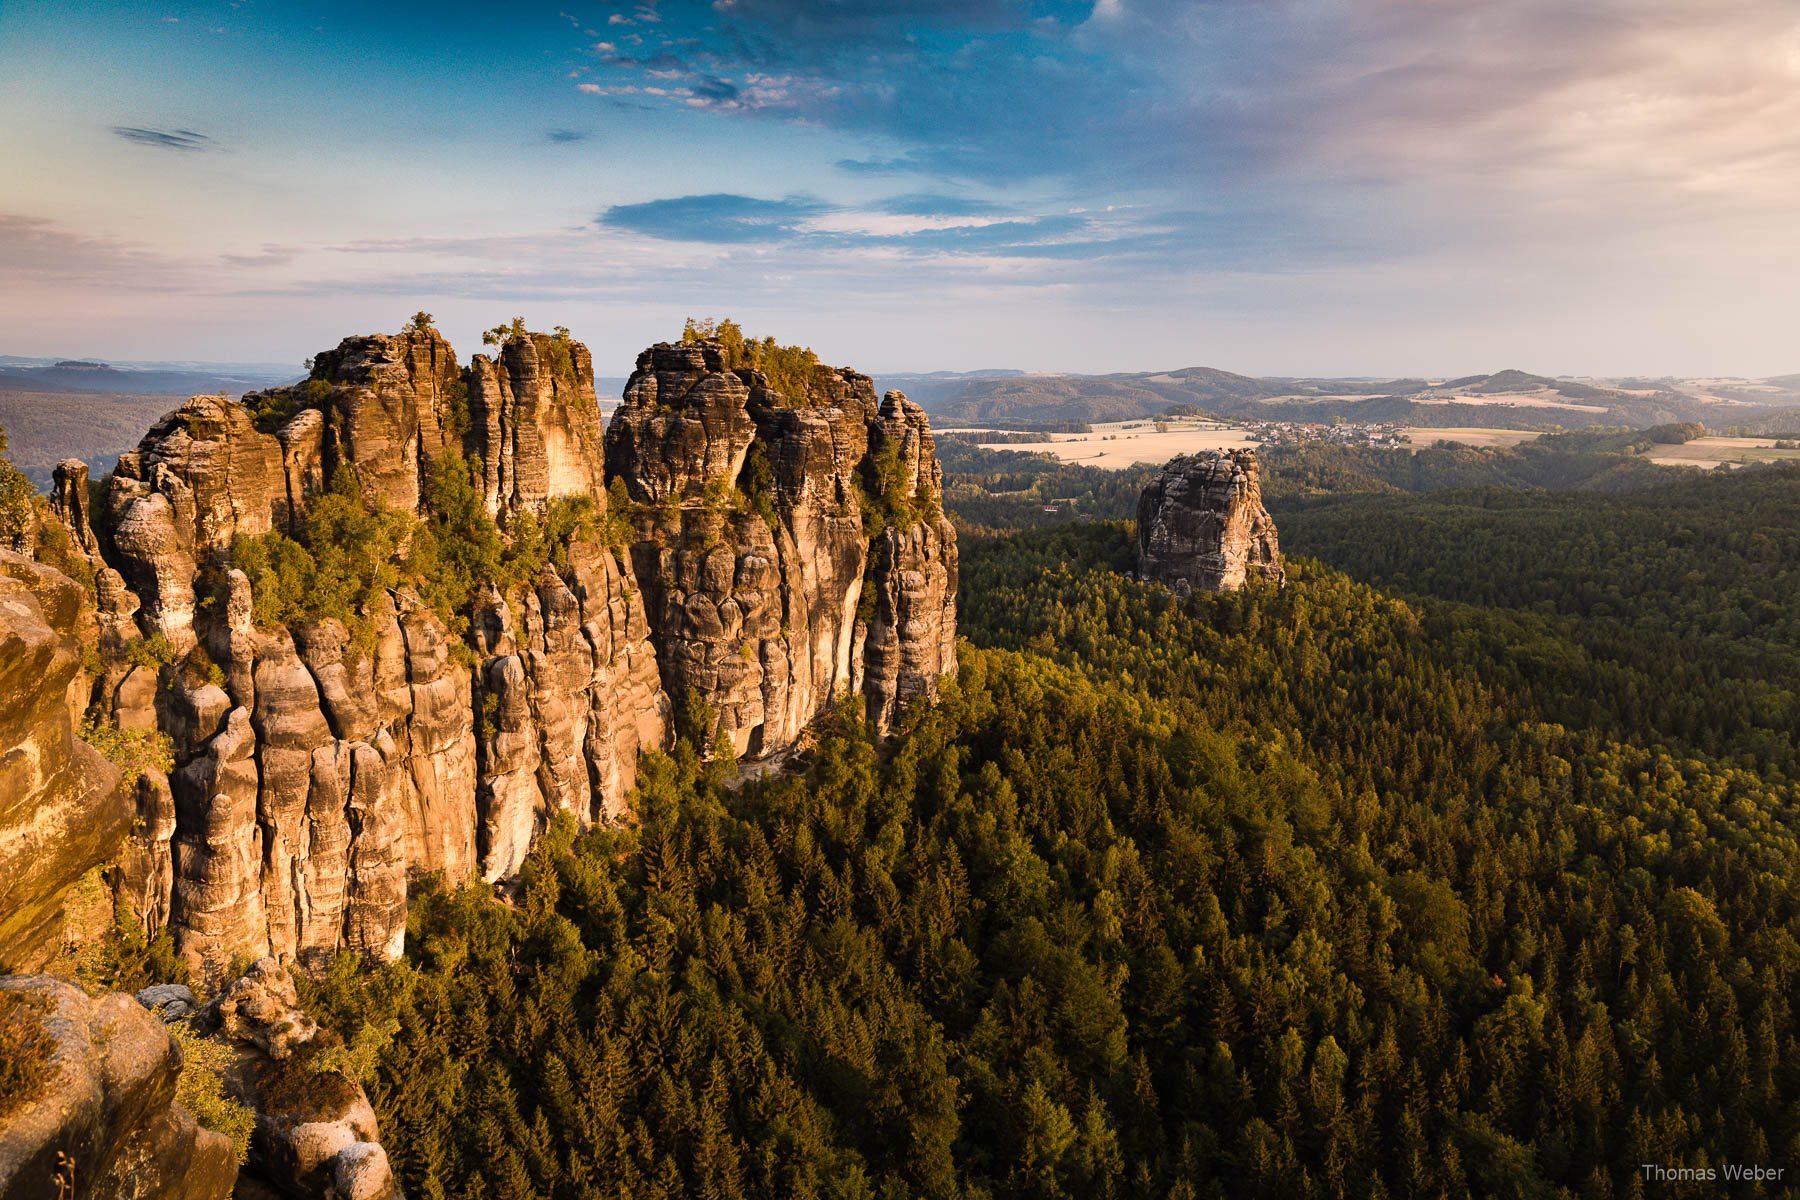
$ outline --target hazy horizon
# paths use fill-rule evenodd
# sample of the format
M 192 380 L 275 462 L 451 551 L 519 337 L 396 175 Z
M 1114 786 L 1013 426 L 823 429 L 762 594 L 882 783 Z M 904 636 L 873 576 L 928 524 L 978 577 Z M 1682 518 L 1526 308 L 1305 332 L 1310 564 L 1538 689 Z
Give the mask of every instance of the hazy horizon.
M 639 347 L 673 335 L 685 315 L 724 315 L 873 373 L 1001 368 L 1093 374 L 1207 365 L 1253 376 L 1453 376 L 1515 367 L 1543 374 L 1764 377 L 1800 371 L 1790 349 L 1800 295 L 1800 227 L 1791 214 L 1800 172 L 1800 15 L 1778 0 L 1600 0 L 1573 10 L 1546 0 L 1357 0 L 1259 5 L 1138 0 L 1067 3 L 780 0 L 525 6 L 504 16 L 463 5 L 14 3 L 0 10 L 0 153 L 19 167 L 0 179 L 0 303 L 16 353 L 140 360 L 297 361 L 349 333 L 394 329 L 422 306 L 466 355 L 498 320 L 569 325 L 616 375 Z
M 1255 378 L 1276 379 L 1380 382 L 1411 378 L 1444 380 L 1518 370 L 1543 377 L 1574 380 L 1644 378 L 1700 379 L 1705 378 L 1758 380 L 1791 376 L 1800 372 L 1780 372 L 1754 376 L 1739 372 L 1717 372 L 1704 375 L 1628 372 L 1607 375 L 1534 369 L 1531 365 L 1513 365 L 1448 372 L 1395 371 L 1377 374 L 1334 372 L 1301 375 L 1286 371 L 1252 375 L 1215 363 L 1156 364 L 1105 371 L 1058 371 L 999 364 L 965 368 L 915 367 L 868 368 L 857 362 L 833 363 L 876 376 L 974 375 L 984 372 L 1012 372 L 1025 376 L 1077 376 L 1138 375 L 1200 367 L 1208 367 Z M 0 351 L 0 371 L 25 359 L 41 362 L 91 362 L 126 370 L 228 368 L 262 371 L 288 366 L 283 360 L 151 359 L 112 358 L 99 354 L 18 354 Z M 623 380 L 629 376 L 636 352 L 627 356 L 621 369 L 613 370 L 592 345 L 595 356 L 594 369 L 597 380 Z M 446 337 L 464 360 L 474 353 L 492 354 L 492 347 L 481 346 L 479 332 L 461 340 L 445 332 Z M 296 376 L 304 374 L 304 356 L 293 360 L 292 368 Z M 366 329 L 360 333 L 394 332 Z M 674 340 L 660 335 L 655 340 Z

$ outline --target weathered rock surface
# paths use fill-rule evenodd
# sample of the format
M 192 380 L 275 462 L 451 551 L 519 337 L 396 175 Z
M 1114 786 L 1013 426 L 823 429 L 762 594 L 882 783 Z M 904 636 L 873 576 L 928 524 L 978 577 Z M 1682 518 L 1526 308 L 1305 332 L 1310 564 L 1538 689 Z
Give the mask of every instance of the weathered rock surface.
M 1139 577 L 1162 583 L 1185 595 L 1190 590 L 1233 591 L 1255 581 L 1281 586 L 1286 580 L 1273 519 L 1262 503 L 1258 465 L 1253 449 L 1201 453 L 1172 459 L 1139 498 L 1137 558 Z
M 433 462 L 446 451 L 462 452 L 455 411 L 464 388 L 453 348 L 434 330 L 411 329 L 401 334 L 352 337 L 315 357 L 311 383 L 329 384 L 329 397 L 308 400 L 322 413 L 320 481 L 328 482 L 339 464 L 354 464 L 365 494 L 404 512 L 417 508 Z
M 224 1041 L 236 1050 L 236 1061 L 225 1074 L 226 1090 L 256 1113 L 246 1174 L 292 1200 L 399 1200 L 400 1192 L 379 1139 L 377 1120 L 361 1085 L 333 1062 L 329 1051 L 339 1044 L 301 1009 L 291 976 L 272 958 L 265 958 L 232 983 L 191 1021 L 197 1033 Z
M 231 1139 L 203 1128 L 174 1100 L 183 1051 L 163 1024 L 127 995 L 118 992 L 92 1001 L 73 984 L 42 975 L 0 977 L 0 989 L 33 992 L 49 1000 L 44 1026 L 56 1044 L 51 1064 L 55 1073 L 39 1097 L 0 1122 L 0 1200 L 28 1200 L 75 1194 L 88 1200 L 221 1200 L 231 1194 L 238 1172 Z
M 483 493 L 489 513 L 508 514 L 530 508 L 541 510 L 549 499 L 561 496 L 603 497 L 604 479 L 601 458 L 602 432 L 590 353 L 585 346 L 561 336 L 530 334 L 500 346 L 494 358 L 476 355 L 470 367 L 469 397 L 472 447 L 484 464 Z
M 132 821 L 131 806 L 117 791 L 119 772 L 76 736 L 86 703 L 87 677 L 80 669 L 78 633 L 84 600 L 80 588 L 58 572 L 9 551 L 0 551 L 0 964 L 9 969 L 36 969 L 46 964 L 57 948 L 63 893 L 86 872 L 108 860 L 122 844 Z
M 644 353 L 610 428 L 602 432 L 588 349 L 563 334 L 514 336 L 463 371 L 435 330 L 352 338 L 317 356 L 310 381 L 245 399 L 197 397 L 162 419 L 120 463 L 85 538 L 85 467 L 63 464 L 54 511 L 95 566 L 97 599 L 91 625 L 104 673 L 80 701 L 119 727 L 167 737 L 173 768 L 147 771 L 120 808 L 138 827 L 111 878 L 148 926 L 170 928 L 179 954 L 202 980 L 216 980 L 237 954 L 317 968 L 341 951 L 390 960 L 402 950 L 408 883 L 437 872 L 449 883 L 513 874 L 548 821 L 565 812 L 584 825 L 623 817 L 640 750 L 668 745 L 675 699 L 701 698 L 740 754 L 780 752 L 837 699 L 856 695 L 883 732 L 954 667 L 956 550 L 926 416 L 896 392 L 879 401 L 867 376 L 819 367 L 806 397 L 782 397 L 756 372 L 728 370 L 719 345 L 658 346 Z M 441 616 L 407 583 L 377 592 L 354 618 L 273 628 L 256 621 L 257 583 L 232 564 L 233 540 L 277 532 L 301 538 L 320 495 L 342 469 L 353 470 L 364 501 L 427 517 L 435 464 L 467 455 L 481 502 L 508 536 L 589 513 L 537 577 L 473 596 L 466 611 Z M 607 517 L 616 480 L 630 497 L 629 536 Z
M 819 371 L 808 397 L 784 398 L 756 372 L 728 370 L 719 346 L 661 344 L 643 352 L 607 432 L 608 475 L 623 479 L 636 506 L 634 556 L 666 688 L 672 696 L 699 695 L 739 754 L 763 754 L 792 744 L 804 726 L 841 696 L 861 693 L 876 728 L 886 731 L 907 699 L 934 697 L 938 676 L 954 669 L 955 536 L 940 508 L 941 478 L 923 412 L 895 392 L 878 403 L 869 378 L 849 370 Z

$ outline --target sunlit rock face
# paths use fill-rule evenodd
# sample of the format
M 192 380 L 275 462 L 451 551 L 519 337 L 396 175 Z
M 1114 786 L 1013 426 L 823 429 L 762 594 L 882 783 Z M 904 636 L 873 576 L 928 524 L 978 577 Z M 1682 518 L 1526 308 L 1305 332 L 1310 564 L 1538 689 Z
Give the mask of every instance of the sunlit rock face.
M 1281 585 L 1286 581 L 1274 521 L 1262 502 L 1258 464 L 1253 450 L 1242 449 L 1184 456 L 1171 460 L 1140 497 L 1137 516 L 1137 560 L 1139 577 L 1167 585 L 1184 594 L 1190 590 L 1234 591 L 1253 581 Z
M 131 806 L 116 793 L 120 773 L 77 736 L 86 678 L 79 668 L 83 613 L 81 589 L 61 574 L 10 551 L 0 550 L 0 968 L 41 969 L 59 946 L 63 896 L 72 884 L 117 851 L 132 822 Z
M 586 495 L 599 499 L 604 495 L 604 472 L 601 454 L 602 428 L 594 385 L 591 355 L 581 343 L 542 334 L 531 334 L 502 345 L 492 358 L 477 355 L 471 363 L 469 388 L 471 447 L 484 464 L 483 495 L 490 513 L 510 513 L 529 507 L 541 511 L 551 497 Z
M 8 1014 L 11 1020 L 38 1022 L 52 1046 L 51 1075 L 39 1096 L 0 1118 L 0 1199 L 15 1200 L 76 1196 L 96 1200 L 227 1200 L 239 1176 L 232 1139 L 201 1127 L 176 1099 L 184 1052 L 165 1025 L 129 995 L 117 992 L 93 999 L 69 981 L 48 975 L 0 975 L 0 992 L 29 1006 Z
M 607 474 L 623 480 L 634 504 L 632 549 L 666 689 L 678 704 L 697 696 L 739 754 L 769 754 L 790 746 L 809 722 L 842 696 L 861 695 L 870 721 L 885 732 L 908 701 L 934 699 L 939 676 L 954 670 L 956 540 L 941 507 L 941 478 L 925 415 L 896 392 L 878 402 L 869 378 L 847 369 L 821 370 L 806 397 L 783 397 L 755 371 L 727 369 L 722 349 L 714 344 L 662 344 L 642 353 L 607 433 Z M 882 522 L 863 510 L 882 494 L 881 477 L 907 504 Z
M 516 334 L 464 369 L 435 330 L 349 338 L 315 357 L 310 380 L 244 398 L 196 397 L 158 422 L 111 476 L 86 528 L 85 466 L 63 464 L 54 511 L 95 566 L 97 594 L 82 621 L 98 669 L 75 708 L 168 743 L 169 767 L 155 766 L 117 803 L 132 832 L 112 871 L 113 884 L 151 928 L 167 927 L 199 978 L 215 981 L 237 954 L 318 968 L 342 951 L 387 960 L 402 950 L 408 887 L 429 876 L 496 881 L 514 873 L 550 819 L 567 812 L 581 825 L 626 818 L 640 751 L 670 745 L 676 708 L 695 698 L 714 716 L 702 739 L 723 733 L 739 754 L 776 754 L 794 745 L 809 722 L 843 697 L 857 697 L 878 730 L 892 729 L 910 704 L 934 701 L 939 677 L 955 669 L 956 545 L 941 506 L 941 476 L 925 414 L 896 392 L 878 400 L 866 375 L 823 368 L 799 402 L 774 392 L 757 373 L 728 370 L 718 345 L 658 346 L 644 352 L 609 429 L 602 429 L 588 349 L 565 335 Z M 442 471 L 461 463 L 482 507 L 509 537 L 579 509 L 588 519 L 537 578 L 478 588 L 463 610 L 444 616 L 405 581 L 378 590 L 351 622 L 328 619 L 286 628 L 258 619 L 258 582 L 240 570 L 232 547 L 273 533 L 301 539 L 332 488 L 354 487 L 368 505 L 426 518 Z

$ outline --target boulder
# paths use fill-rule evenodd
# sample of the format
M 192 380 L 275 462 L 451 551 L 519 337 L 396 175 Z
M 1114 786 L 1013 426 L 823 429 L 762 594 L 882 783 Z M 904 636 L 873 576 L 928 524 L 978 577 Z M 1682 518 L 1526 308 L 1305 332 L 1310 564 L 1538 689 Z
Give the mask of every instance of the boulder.
M 359 1081 L 349 1077 L 330 1052 L 341 1044 L 301 1010 L 292 978 L 273 958 L 264 958 L 231 984 L 194 1019 L 197 1031 L 235 1047 L 238 1061 L 226 1077 L 226 1088 L 256 1114 L 247 1174 L 273 1194 L 306 1200 L 398 1200 L 401 1194 L 380 1143 L 376 1117 Z
M 238 1172 L 234 1149 L 228 1137 L 202 1128 L 174 1099 L 183 1050 L 162 1023 L 126 994 L 114 993 L 92 1001 L 77 987 L 48 975 L 0 977 L 0 989 L 40 996 L 43 1028 L 52 1041 L 51 1076 L 37 1098 L 0 1120 L 0 1200 L 34 1200 L 69 1195 L 91 1200 L 222 1200 L 231 1194 Z

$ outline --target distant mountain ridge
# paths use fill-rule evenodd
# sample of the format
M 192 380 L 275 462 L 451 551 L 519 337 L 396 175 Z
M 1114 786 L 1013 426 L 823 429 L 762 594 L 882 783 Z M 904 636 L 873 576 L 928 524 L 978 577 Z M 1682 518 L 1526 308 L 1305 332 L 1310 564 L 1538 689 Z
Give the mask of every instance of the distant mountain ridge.
M 1188 405 L 1230 419 L 1375 421 L 1444 427 L 1469 424 L 1526 428 L 1571 427 L 1604 424 L 1641 426 L 1680 421 L 1702 421 L 1724 426 L 1753 414 L 1743 393 L 1721 389 L 1717 395 L 1671 381 L 1630 380 L 1634 388 L 1539 375 L 1515 368 L 1434 382 L 1426 379 L 1256 378 L 1207 366 L 1172 370 L 1101 375 L 1016 375 L 972 379 L 919 400 L 947 426 L 1136 420 L 1162 415 L 1173 405 Z M 1753 403 L 1778 407 L 1799 402 L 1780 381 L 1770 380 Z
M 144 429 L 159 416 L 180 406 L 182 399 L 199 394 L 237 394 L 295 382 L 305 376 L 304 368 L 280 364 L 171 362 L 113 363 L 94 358 L 37 358 L 0 355 L 0 427 L 7 429 L 12 460 L 34 486 L 47 490 L 56 462 L 74 456 L 93 463 L 102 471 L 109 470 L 118 456 L 136 444 Z
M 306 375 L 299 366 L 247 368 L 224 364 L 191 369 L 121 367 L 93 360 L 62 360 L 46 365 L 6 365 L 0 369 L 0 379 L 8 386 L 24 389 L 172 395 L 233 394 L 296 382 Z
M 929 410 L 935 410 L 936 406 L 959 393 L 968 384 L 975 381 L 1018 378 L 1027 375 L 1025 371 L 1014 369 L 985 369 L 968 372 L 945 371 L 877 374 L 873 376 L 878 392 L 900 390 L 916 403 Z

